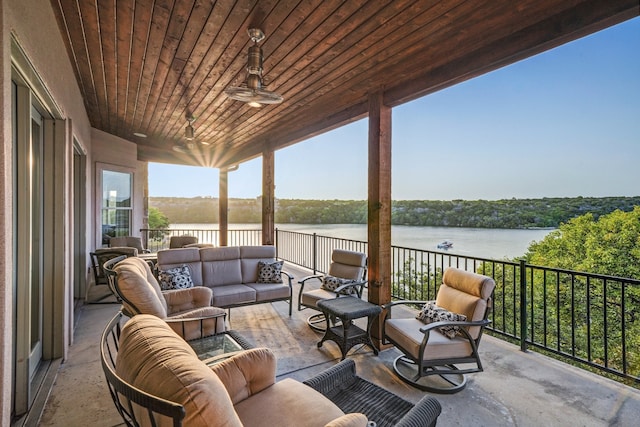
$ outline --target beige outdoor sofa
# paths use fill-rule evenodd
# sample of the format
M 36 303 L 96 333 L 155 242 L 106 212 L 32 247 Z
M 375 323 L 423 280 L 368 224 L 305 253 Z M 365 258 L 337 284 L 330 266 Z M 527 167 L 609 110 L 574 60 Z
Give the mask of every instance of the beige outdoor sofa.
M 289 315 L 292 315 L 292 277 L 284 271 L 280 271 L 281 277 L 271 283 L 258 283 L 272 280 L 264 280 L 264 276 L 260 277 L 259 263 L 270 264 L 276 262 L 276 252 L 274 246 L 242 246 L 195 248 L 183 248 L 158 251 L 156 269 L 158 275 L 165 271 L 178 267 L 187 266 L 194 286 L 205 286 L 212 290 L 212 306 L 227 308 L 278 301 L 287 301 L 289 305 Z

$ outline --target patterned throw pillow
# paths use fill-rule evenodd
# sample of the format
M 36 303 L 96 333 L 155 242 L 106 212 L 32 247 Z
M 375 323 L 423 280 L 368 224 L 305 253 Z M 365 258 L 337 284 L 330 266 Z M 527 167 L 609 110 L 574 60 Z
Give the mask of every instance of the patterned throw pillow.
M 356 282 L 354 280 L 346 279 L 327 275 L 323 277 L 321 288 L 330 291 L 335 292 L 336 289 L 343 285 Z M 340 291 L 340 294 L 349 295 L 357 295 L 357 291 L 356 287 L 350 287 Z
M 183 264 L 182 266 L 159 271 L 158 276 L 158 281 L 162 290 L 183 289 L 191 288 L 194 286 L 189 267 Z
M 282 283 L 282 278 L 281 273 L 283 265 L 283 261 L 268 262 L 258 261 L 258 274 L 257 283 Z
M 440 321 L 466 321 L 466 316 L 464 315 L 453 313 L 436 305 L 434 301 L 427 301 L 416 316 L 417 319 L 427 324 Z M 438 328 L 446 337 L 453 339 L 460 330 L 460 327 L 456 326 L 445 326 Z

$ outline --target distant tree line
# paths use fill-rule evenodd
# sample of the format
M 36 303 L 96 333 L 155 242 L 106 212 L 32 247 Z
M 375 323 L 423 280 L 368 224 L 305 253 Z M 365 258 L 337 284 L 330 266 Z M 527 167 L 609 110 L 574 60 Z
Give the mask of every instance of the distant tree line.
M 595 219 L 617 210 L 628 212 L 633 210 L 634 206 L 640 206 L 640 197 L 607 197 L 597 198 L 578 197 L 572 198 L 510 199 L 491 201 L 484 200 L 422 201 L 392 201 L 392 224 L 397 225 L 490 228 L 556 228 L 561 224 L 586 213 L 591 213 Z M 276 199 L 275 223 L 326 224 L 365 224 L 367 220 L 367 201 L 339 200 Z M 168 218 L 171 223 L 219 223 L 218 199 L 210 197 L 180 198 L 158 197 L 150 197 L 149 206 L 157 209 Z M 261 223 L 261 198 L 255 199 L 229 199 L 229 223 Z

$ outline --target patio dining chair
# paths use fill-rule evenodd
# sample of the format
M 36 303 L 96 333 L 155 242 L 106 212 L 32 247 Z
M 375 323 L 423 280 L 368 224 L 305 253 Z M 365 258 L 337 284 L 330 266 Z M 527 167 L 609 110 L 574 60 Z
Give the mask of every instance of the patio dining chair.
M 364 253 L 340 249 L 333 249 L 328 275 L 319 274 L 307 276 L 297 281 L 300 285 L 298 304 L 298 310 L 301 311 L 307 308 L 320 311 L 317 305 L 318 301 L 345 296 L 361 298 L 366 284 L 367 264 L 367 257 Z M 308 317 L 307 322 L 311 328 L 322 333 L 326 329 L 325 318 L 321 312 Z M 321 284 L 319 288 L 310 288 L 312 282 Z
M 109 247 L 132 247 L 137 249 L 139 253 L 150 253 L 151 251 L 143 247 L 142 240 L 140 237 L 134 236 L 123 236 L 119 237 L 112 237 L 109 241 Z
M 383 326 L 383 344 L 393 343 L 403 354 L 394 360 L 393 369 L 401 379 L 415 387 L 425 391 L 449 394 L 462 390 L 466 385 L 466 374 L 483 371 L 478 349 L 484 328 L 490 323 L 488 318 L 492 304 L 492 294 L 495 287 L 495 281 L 489 277 L 455 268 L 448 268 L 444 273 L 435 301 L 395 301 L 384 306 L 387 310 Z M 422 305 L 420 312 L 403 310 L 405 315 L 393 317 L 401 312 L 397 306 L 408 304 Z M 413 317 L 406 317 L 407 312 L 411 313 Z
M 118 257 L 134 257 L 138 255 L 137 249 L 132 247 L 114 247 L 110 248 L 99 248 L 89 254 L 90 255 L 94 280 L 94 285 L 102 287 L 106 290 L 108 289 L 108 279 L 103 267 L 104 263 L 111 259 Z M 89 303 L 113 303 L 118 301 L 108 300 L 110 301 L 103 301 L 114 294 L 110 292 L 105 292 L 95 299 L 91 299 L 92 287 L 88 285 L 85 300 Z
M 169 248 L 172 249 L 185 247 L 187 245 L 198 244 L 198 237 L 186 235 L 180 236 L 170 236 Z

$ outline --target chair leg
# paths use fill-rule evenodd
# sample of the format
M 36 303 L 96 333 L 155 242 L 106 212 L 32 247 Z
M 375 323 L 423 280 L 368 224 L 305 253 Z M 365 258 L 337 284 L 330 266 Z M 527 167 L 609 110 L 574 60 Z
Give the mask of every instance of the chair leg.
M 324 333 L 326 330 L 327 325 L 326 324 L 325 317 L 323 313 L 316 313 L 308 318 L 307 322 L 310 328 L 314 330 L 315 332 Z M 342 325 L 340 319 L 334 317 L 330 319 L 331 325 L 336 326 Z
M 466 375 L 455 372 L 459 369 L 453 365 L 447 365 L 440 368 L 432 367 L 423 368 L 421 373 L 417 364 L 412 360 L 403 355 L 395 359 L 393 366 L 394 372 L 405 382 L 421 390 L 441 394 L 451 394 L 459 392 L 466 387 Z
M 311 329 L 317 332 L 324 333 L 326 330 L 326 323 L 324 314 L 320 313 L 315 314 L 310 316 L 307 320 L 307 322 Z

